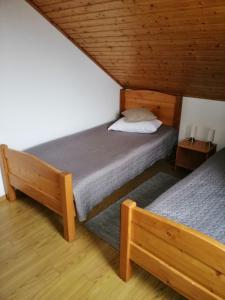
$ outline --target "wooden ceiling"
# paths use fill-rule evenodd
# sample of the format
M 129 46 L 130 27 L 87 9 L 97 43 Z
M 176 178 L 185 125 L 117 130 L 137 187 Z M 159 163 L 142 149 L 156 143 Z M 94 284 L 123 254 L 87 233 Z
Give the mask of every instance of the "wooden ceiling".
M 125 88 L 150 89 L 177 94 L 196 97 L 225 100 L 225 0 L 91 0 L 33 0 L 29 2 L 53 24 L 86 53 L 113 78 Z

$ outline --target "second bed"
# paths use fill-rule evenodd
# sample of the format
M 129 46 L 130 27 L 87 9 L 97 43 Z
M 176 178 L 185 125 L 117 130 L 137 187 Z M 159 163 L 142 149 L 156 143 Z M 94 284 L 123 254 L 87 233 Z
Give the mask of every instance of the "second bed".
M 135 202 L 128 200 L 122 203 L 120 269 L 120 276 L 127 281 L 131 275 L 131 261 L 135 262 L 189 299 L 202 300 L 220 300 L 225 299 L 225 188 L 225 148 L 215 154 L 189 175 L 165 192 L 144 209 L 136 207 Z

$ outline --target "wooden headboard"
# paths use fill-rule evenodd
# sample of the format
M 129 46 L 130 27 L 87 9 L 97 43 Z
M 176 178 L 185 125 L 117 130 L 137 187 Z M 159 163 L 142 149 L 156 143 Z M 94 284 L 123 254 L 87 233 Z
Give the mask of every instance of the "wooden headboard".
M 159 92 L 147 90 L 130 90 L 122 89 L 120 95 L 120 108 L 121 112 L 124 110 L 131 108 L 141 108 L 141 107 L 150 109 L 165 125 L 172 126 L 179 129 L 181 111 L 182 103 L 182 96 L 177 96 L 166 94 Z

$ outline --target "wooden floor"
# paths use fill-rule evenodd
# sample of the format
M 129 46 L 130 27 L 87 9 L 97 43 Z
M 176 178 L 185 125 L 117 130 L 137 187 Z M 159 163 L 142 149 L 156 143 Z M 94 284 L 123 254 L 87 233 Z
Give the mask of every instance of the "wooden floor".
M 136 267 L 132 278 L 128 283 L 124 283 L 118 276 L 119 257 L 118 252 L 92 234 L 88 232 L 82 224 L 78 224 L 77 237 L 76 241 L 71 243 L 66 242 L 59 233 L 61 229 L 60 219 L 48 210 L 30 199 L 23 196 L 14 203 L 10 203 L 5 200 L 0 201 L 0 300 L 50 299 L 55 300 L 80 299 L 85 300 L 118 299 L 156 299 L 183 299 L 182 297 L 140 268 Z M 161 169 L 168 172 L 173 172 L 167 164 L 161 163 L 151 168 L 108 198 L 106 202 L 111 202 L 117 199 Z

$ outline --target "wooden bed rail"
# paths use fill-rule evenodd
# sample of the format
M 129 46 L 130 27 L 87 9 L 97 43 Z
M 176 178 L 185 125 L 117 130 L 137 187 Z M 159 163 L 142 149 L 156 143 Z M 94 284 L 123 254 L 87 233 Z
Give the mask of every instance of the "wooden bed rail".
M 0 164 L 6 196 L 9 201 L 13 201 L 16 200 L 16 195 L 15 190 L 18 189 L 58 214 L 63 217 L 64 233 L 64 237 L 67 241 L 71 241 L 75 239 L 75 212 L 73 198 L 72 178 L 72 174 L 60 171 L 52 166 L 32 155 L 28 153 L 13 150 L 8 148 L 7 145 L 0 145 Z
M 131 276 L 131 262 L 134 262 L 188 298 L 199 300 L 225 299 L 225 245 L 222 244 L 203 234 L 188 227 L 174 222 L 146 210 L 136 207 L 136 203 L 130 200 L 126 200 L 121 207 L 121 229 L 120 252 L 120 277 L 126 282 Z

